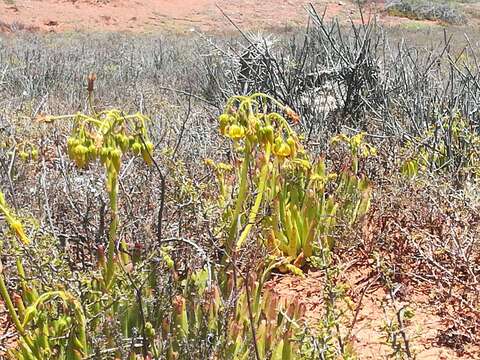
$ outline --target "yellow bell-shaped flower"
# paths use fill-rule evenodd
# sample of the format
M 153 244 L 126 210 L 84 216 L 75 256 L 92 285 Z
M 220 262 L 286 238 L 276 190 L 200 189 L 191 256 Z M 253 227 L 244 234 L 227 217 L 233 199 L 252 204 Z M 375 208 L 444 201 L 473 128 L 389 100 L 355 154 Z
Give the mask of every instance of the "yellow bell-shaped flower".
M 228 129 L 228 138 L 229 136 L 232 140 L 237 141 L 245 137 L 245 130 L 243 126 L 241 126 L 233 124 L 234 125 L 230 125 Z
M 277 156 L 283 158 L 285 158 L 291 155 L 291 150 L 290 146 L 286 143 L 282 141 L 283 142 L 278 143 L 277 142 L 273 148 L 273 153 Z

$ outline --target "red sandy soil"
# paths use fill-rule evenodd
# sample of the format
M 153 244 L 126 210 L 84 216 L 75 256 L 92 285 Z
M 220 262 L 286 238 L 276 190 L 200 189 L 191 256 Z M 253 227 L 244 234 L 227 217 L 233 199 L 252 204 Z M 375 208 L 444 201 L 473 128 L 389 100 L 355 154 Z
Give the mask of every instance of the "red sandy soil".
M 352 329 L 350 338 L 354 351 L 359 359 L 366 360 L 392 359 L 392 348 L 385 342 L 387 332 L 383 329 L 387 319 L 396 321 L 396 313 L 393 308 L 389 295 L 376 278 L 372 276 L 366 268 L 361 266 L 353 266 L 344 272 L 339 280 L 347 286 L 347 296 L 352 300 L 354 305 L 350 311 L 345 304 L 347 322 L 342 324 L 341 329 L 343 336 L 347 335 L 358 308 L 357 319 Z M 439 345 L 437 339 L 440 331 L 446 329 L 447 325 L 443 319 L 435 313 L 429 302 L 430 298 L 427 290 L 416 289 L 412 286 L 404 291 L 409 294 L 404 300 L 395 302 L 396 310 L 406 306 L 414 311 L 414 317 L 410 320 L 405 320 L 405 330 L 410 348 L 416 360 L 437 360 L 480 359 L 480 345 L 467 344 L 461 354 L 448 347 Z M 321 271 L 313 271 L 306 274 L 305 278 L 289 275 L 280 275 L 269 282 L 267 286 L 279 296 L 289 301 L 296 299 L 306 305 L 305 319 L 310 328 L 314 330 L 324 313 L 323 288 L 326 279 Z M 341 309 L 343 305 L 339 304 L 337 308 Z
M 0 0 L 0 31 L 11 31 L 24 29 L 34 31 L 51 31 L 55 32 L 76 30 L 91 31 L 115 31 L 152 32 L 162 30 L 182 32 L 193 28 L 204 31 L 223 31 L 233 28 L 222 12 L 223 11 L 241 28 L 257 28 L 290 27 L 304 24 L 307 19 L 307 9 L 311 2 L 320 14 L 325 11 L 326 18 L 338 17 L 345 20 L 350 17 L 356 20 L 360 19 L 360 13 L 354 4 L 347 0 L 325 0 L 317 1 L 295 0 L 184 0 L 153 0 L 147 1 L 133 0 Z M 389 17 L 374 10 L 380 22 L 400 22 L 409 20 Z M 372 3 L 371 9 L 381 8 L 381 4 Z

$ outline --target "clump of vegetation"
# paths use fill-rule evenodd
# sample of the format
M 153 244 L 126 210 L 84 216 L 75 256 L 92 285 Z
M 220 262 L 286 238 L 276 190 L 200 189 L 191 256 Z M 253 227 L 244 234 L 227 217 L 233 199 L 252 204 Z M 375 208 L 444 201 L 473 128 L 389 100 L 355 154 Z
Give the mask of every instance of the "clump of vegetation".
M 396 16 L 406 17 L 410 19 L 421 20 L 429 20 L 438 21 L 450 24 L 463 24 L 467 21 L 463 13 L 454 2 L 446 1 L 435 1 L 413 0 L 393 0 L 386 2 L 385 7 L 389 15 Z
M 298 123 L 298 114 L 262 93 L 246 97 L 235 97 L 227 102 L 226 111 L 219 118 L 220 132 L 231 139 L 237 156 L 232 165 L 206 162 L 215 169 L 220 192 L 215 203 L 224 211 L 218 234 L 226 250 L 220 269 L 207 263 L 203 269 L 196 270 L 175 285 L 181 291 L 171 299 L 171 309 L 163 315 L 154 310 L 158 263 L 151 260 L 152 253 L 160 256 L 167 269 L 174 269 L 174 262 L 167 247 L 158 247 L 147 255 L 118 238 L 120 219 L 118 212 L 120 176 L 124 157 L 141 155 L 147 165 L 153 165 L 153 145 L 148 139 L 147 118 L 140 114 L 128 115 L 118 110 L 95 111 L 93 104 L 89 115 L 42 117 L 45 122 L 73 121 L 73 129 L 67 140 L 67 154 L 79 169 L 86 169 L 98 159 L 105 169 L 105 188 L 109 200 L 110 222 L 106 255 L 102 244 L 97 247 L 96 266 L 81 274 L 81 286 L 71 292 L 55 288 L 47 291 L 39 284 L 27 285 L 22 259 L 17 255 L 16 265 L 21 287 L 15 306 L 2 274 L 0 288 L 10 316 L 19 334 L 19 350 L 10 350 L 10 356 L 20 359 L 38 359 L 49 358 L 82 359 L 109 351 L 105 348 L 95 349 L 92 340 L 102 332 L 106 344 L 111 346 L 123 338 L 141 337 L 139 349 L 133 343 L 127 352 L 132 360 L 138 354 L 148 357 L 172 359 L 184 358 L 190 351 L 193 343 L 201 343 L 208 339 L 213 347 L 205 352 L 226 359 L 247 358 L 253 351 L 258 359 L 294 359 L 299 345 L 293 338 L 303 331 L 300 324 L 305 308 L 297 300 L 285 303 L 272 292 L 263 293 L 263 287 L 273 269 L 282 267 L 301 275 L 301 268 L 310 257 L 330 251 L 334 245 L 331 239 L 337 220 L 344 220 L 350 224 L 367 212 L 370 200 L 370 187 L 367 179 L 357 179 L 359 156 L 367 156 L 375 150 L 362 142 L 362 135 L 351 137 L 341 136 L 333 140 L 348 143 L 351 153 L 351 166 L 338 175 L 327 173 L 324 158 L 312 165 L 287 119 Z M 244 274 L 237 267 L 235 256 L 249 238 L 250 232 L 254 233 L 270 254 L 255 272 Z M 2 194 L 1 209 L 13 232 L 23 246 L 31 244 L 21 223 L 10 210 Z M 226 184 L 224 172 L 237 170 L 237 177 Z M 260 220 L 256 218 L 269 207 L 274 212 Z M 267 110 L 273 106 L 280 108 L 287 116 Z M 110 350 L 118 356 L 125 350 L 121 346 Z M 90 100 L 94 80 L 89 78 Z M 107 328 L 113 322 L 119 333 Z M 28 250 L 17 246 L 17 253 Z
M 405 161 L 401 168 L 402 173 L 409 176 L 414 176 L 418 174 L 418 171 L 443 172 L 455 173 L 461 184 L 466 180 L 475 181 L 478 177 L 480 146 L 480 139 L 475 125 L 468 125 L 459 112 L 451 116 L 447 116 L 439 117 L 439 124 L 434 128 L 427 131 L 422 135 L 415 138 L 407 142 L 403 151 L 410 154 L 410 158 Z
M 362 142 L 362 134 L 350 138 L 344 135 L 334 138 L 333 142 L 346 142 L 350 149 L 351 162 L 338 173 L 329 172 L 324 158 L 312 163 L 301 144 L 298 136 L 291 128 L 287 119 L 298 123 L 298 116 L 289 108 L 282 105 L 263 94 L 254 94 L 250 96 L 234 97 L 228 102 L 225 111 L 219 118 L 221 133 L 231 139 L 238 159 L 233 166 L 222 166 L 207 162 L 217 170 L 220 195 L 220 205 L 233 204 L 232 208 L 227 207 L 224 217 L 227 221 L 226 246 L 233 253 L 241 248 L 248 238 L 253 227 L 261 229 L 256 237 L 262 240 L 270 255 L 279 256 L 283 259 L 281 268 L 299 273 L 306 260 L 321 253 L 322 249 L 334 247 L 333 235 L 338 233 L 337 223 L 351 225 L 369 210 L 371 187 L 367 178 L 361 176 L 359 170 L 359 159 L 367 157 L 374 153 L 374 148 Z M 225 182 L 224 170 L 235 171 L 239 184 L 237 193 L 232 193 L 231 184 Z M 277 106 L 285 112 L 286 118 L 279 113 L 266 111 L 272 105 Z M 269 213 L 258 220 L 260 214 L 266 214 L 268 208 Z M 245 210 L 248 203 L 252 204 L 250 210 Z
M 448 37 L 425 58 L 405 41 L 395 49 L 374 24 L 353 25 L 349 35 L 335 22 L 329 25 L 311 8 L 312 26 L 298 39 L 260 44 L 247 35 L 226 49 L 210 40 L 207 45 L 218 49 L 199 57 L 187 41 L 136 41 L 117 35 L 93 39 L 90 47 L 77 51 L 84 38 L 36 40 L 30 53 L 17 43 L 1 44 L 0 58 L 7 66 L 0 76 L 0 92 L 5 100 L 0 109 L 0 222 L 0 293 L 16 343 L 8 348 L 9 359 L 315 359 L 362 358 L 363 345 L 380 344 L 382 355 L 410 359 L 421 354 L 423 343 L 411 329 L 418 319 L 438 317 L 437 341 L 466 357 L 480 335 L 477 287 L 480 271 L 478 172 L 477 96 L 475 54 L 469 47 L 457 54 Z M 385 314 L 371 340 L 359 340 L 358 331 L 365 328 L 365 317 Z M 94 76 L 87 78 L 88 97 L 83 98 L 83 77 L 93 58 L 99 70 L 99 86 L 93 98 Z

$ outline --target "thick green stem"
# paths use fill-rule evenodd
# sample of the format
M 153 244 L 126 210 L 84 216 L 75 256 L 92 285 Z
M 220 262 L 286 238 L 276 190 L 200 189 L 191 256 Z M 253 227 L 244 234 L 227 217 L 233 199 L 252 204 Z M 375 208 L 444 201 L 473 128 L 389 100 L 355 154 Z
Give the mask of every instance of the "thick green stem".
M 237 234 L 239 220 L 248 191 L 248 172 L 251 159 L 251 150 L 250 145 L 246 144 L 245 147 L 245 157 L 243 162 L 241 171 L 240 176 L 240 182 L 238 195 L 233 216 L 233 220 L 230 228 L 228 240 L 226 245 L 228 250 L 233 252 L 234 248 L 235 239 Z
M 34 287 L 29 287 L 27 284 L 25 272 L 21 259 L 19 257 L 16 259 L 16 263 L 18 275 L 20 280 L 20 284 L 23 292 L 23 298 L 26 302 L 27 305 L 31 305 L 38 297 L 38 294 Z
M 34 346 L 32 342 L 25 332 L 25 330 L 19 318 L 8 291 L 7 287 L 5 283 L 3 272 L 3 266 L 0 259 L 0 295 L 4 302 L 10 317 L 14 324 L 16 329 L 21 336 L 24 340 L 26 345 L 31 351 Z
M 3 271 L 3 267 L 0 261 L 0 294 L 4 301 L 10 316 L 18 332 L 23 336 L 25 335 L 24 329 L 21 323 L 9 294 L 4 280 Z
M 111 175 L 110 184 L 111 188 L 109 190 L 110 205 L 111 215 L 112 216 L 111 221 L 109 228 L 109 239 L 107 259 L 105 279 L 105 284 L 107 289 L 111 289 L 110 288 L 113 282 L 115 263 L 115 248 L 116 238 L 118 223 L 118 174 L 114 171 L 110 171 L 109 177 Z
M 248 223 L 243 230 L 238 240 L 236 245 L 236 249 L 242 248 L 241 247 L 247 238 L 250 232 L 252 227 L 255 223 L 261 204 L 264 192 L 265 192 L 269 170 L 270 156 L 270 151 L 271 145 L 267 143 L 265 153 L 265 162 L 262 167 L 259 180 L 258 193 L 256 197 L 254 205 L 250 212 L 248 219 Z
M 69 295 L 70 299 L 70 301 L 74 306 L 76 314 L 76 317 L 78 329 L 78 340 L 81 342 L 84 352 L 87 353 L 87 346 L 86 323 L 86 319 L 82 306 L 79 301 L 75 298 L 73 296 Z

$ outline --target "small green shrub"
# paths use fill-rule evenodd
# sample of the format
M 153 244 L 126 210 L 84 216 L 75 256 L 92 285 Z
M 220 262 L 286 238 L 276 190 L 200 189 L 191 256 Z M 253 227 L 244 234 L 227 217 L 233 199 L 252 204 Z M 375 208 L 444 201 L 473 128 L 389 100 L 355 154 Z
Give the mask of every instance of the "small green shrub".
M 219 204 L 226 207 L 221 227 L 228 230 L 226 246 L 232 254 L 244 245 L 251 232 L 255 228 L 255 236 L 272 256 L 283 259 L 280 270 L 301 273 L 300 269 L 306 260 L 320 252 L 322 248 L 334 246 L 333 234 L 338 232 L 337 224 L 351 225 L 369 210 L 371 187 L 368 179 L 359 173 L 359 161 L 374 154 L 376 149 L 363 142 L 363 133 L 350 137 L 343 135 L 335 137 L 332 142 L 347 144 L 350 157 L 348 165 L 338 172 L 329 172 L 324 158 L 312 162 L 303 148 L 300 139 L 287 120 L 298 123 L 298 116 L 291 109 L 280 104 L 265 94 L 258 93 L 250 96 L 234 97 L 228 102 L 224 112 L 219 118 L 220 132 L 232 140 L 236 158 L 231 165 L 214 163 L 208 159 L 208 164 L 215 169 L 219 186 Z M 233 172 L 234 180 L 232 184 L 225 182 L 225 172 Z M 276 106 L 280 112 L 271 111 Z
M 401 166 L 401 173 L 409 177 L 414 177 L 420 171 L 443 172 L 448 172 L 455 175 L 459 179 L 478 179 L 479 174 L 480 142 L 480 138 L 476 125 L 469 125 L 460 113 L 456 113 L 452 116 L 447 116 L 439 117 L 438 125 L 418 137 L 411 140 L 406 143 L 402 151 L 408 156 Z

